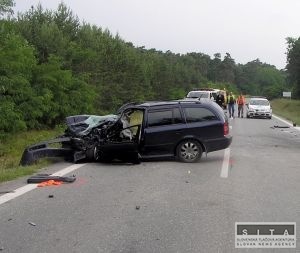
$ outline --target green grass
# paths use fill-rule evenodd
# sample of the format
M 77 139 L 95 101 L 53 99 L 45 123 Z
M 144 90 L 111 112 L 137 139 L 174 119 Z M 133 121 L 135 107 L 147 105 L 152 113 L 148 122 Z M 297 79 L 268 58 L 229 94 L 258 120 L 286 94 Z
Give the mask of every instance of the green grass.
M 47 159 L 43 159 L 31 166 L 21 167 L 19 164 L 22 154 L 26 146 L 28 146 L 44 140 L 48 140 L 57 136 L 63 133 L 64 129 L 63 127 L 57 127 L 56 129 L 52 130 L 28 131 L 29 132 L 20 133 L 9 136 L 3 141 L 0 140 L 0 182 L 12 180 L 22 176 L 33 174 L 42 168 L 49 164 L 49 162 Z
M 291 121 L 291 122 L 295 122 L 299 127 L 300 123 L 300 100 L 279 99 L 278 99 L 271 101 L 272 108 L 274 113 L 277 115 L 281 116 Z

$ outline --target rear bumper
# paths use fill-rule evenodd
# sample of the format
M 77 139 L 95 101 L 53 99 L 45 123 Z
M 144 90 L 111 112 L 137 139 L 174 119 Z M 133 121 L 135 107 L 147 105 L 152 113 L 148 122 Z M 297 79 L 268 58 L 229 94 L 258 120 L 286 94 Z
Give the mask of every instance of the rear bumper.
M 210 152 L 211 152 L 219 150 L 225 149 L 230 146 L 231 142 L 232 144 L 232 138 L 234 138 L 230 135 L 228 135 L 220 138 L 207 140 L 205 144 L 207 150 L 205 151 Z

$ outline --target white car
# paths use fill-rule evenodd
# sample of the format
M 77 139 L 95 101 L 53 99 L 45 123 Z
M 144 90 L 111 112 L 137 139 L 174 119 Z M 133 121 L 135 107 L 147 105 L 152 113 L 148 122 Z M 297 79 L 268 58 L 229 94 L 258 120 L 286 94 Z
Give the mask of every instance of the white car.
M 213 101 L 215 101 L 217 94 L 219 90 L 213 89 L 208 90 L 200 89 L 198 90 L 194 90 L 189 92 L 186 97 L 188 99 L 194 99 L 207 98 Z
M 256 97 L 258 98 L 252 97 L 247 105 L 247 118 L 254 117 L 263 117 L 271 119 L 272 117 L 272 109 L 269 101 L 267 100 L 269 99 L 264 98 Z

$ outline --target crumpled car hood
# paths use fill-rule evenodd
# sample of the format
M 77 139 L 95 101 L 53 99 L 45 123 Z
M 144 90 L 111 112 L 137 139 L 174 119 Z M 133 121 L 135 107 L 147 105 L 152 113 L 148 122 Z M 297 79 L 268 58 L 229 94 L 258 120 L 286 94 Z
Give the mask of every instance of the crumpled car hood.
M 67 117 L 66 120 L 68 127 L 67 131 L 78 136 L 84 136 L 90 133 L 90 131 L 96 127 L 98 127 L 105 124 L 106 123 L 116 122 L 118 120 L 119 116 L 112 114 L 103 116 L 91 115 L 83 115 Z M 71 123 L 74 122 L 76 123 Z

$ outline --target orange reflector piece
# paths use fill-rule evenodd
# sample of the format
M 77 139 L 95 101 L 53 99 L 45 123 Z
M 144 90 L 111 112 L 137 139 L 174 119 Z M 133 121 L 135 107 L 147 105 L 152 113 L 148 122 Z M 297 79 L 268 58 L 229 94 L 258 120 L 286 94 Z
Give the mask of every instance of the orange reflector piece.
M 45 181 L 38 184 L 37 187 L 38 187 L 53 186 L 51 185 L 57 186 L 62 184 L 62 181 L 48 180 L 49 181 Z

